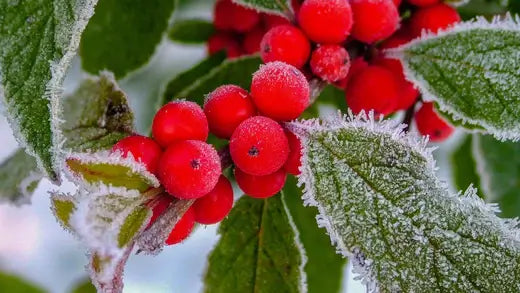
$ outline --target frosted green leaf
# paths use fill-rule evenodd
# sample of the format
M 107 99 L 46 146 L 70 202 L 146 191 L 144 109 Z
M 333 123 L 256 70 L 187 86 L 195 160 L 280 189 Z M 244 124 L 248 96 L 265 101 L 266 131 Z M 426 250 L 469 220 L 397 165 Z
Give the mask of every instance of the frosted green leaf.
M 61 194 L 55 193 L 51 195 L 51 209 L 55 217 L 58 222 L 63 228 L 67 230 L 72 231 L 70 223 L 70 218 L 72 214 L 76 209 L 76 203 L 74 197 Z
M 231 0 L 236 3 L 256 10 L 260 12 L 271 14 L 276 14 L 285 17 L 291 16 L 292 18 L 293 13 L 291 4 L 291 0 Z
M 471 135 L 466 135 L 460 144 L 456 147 L 455 151 L 451 155 L 450 160 L 451 164 L 453 177 L 453 181 L 454 185 L 457 190 L 462 190 L 467 188 L 471 185 L 477 189 L 477 193 L 480 198 L 486 199 L 480 187 L 480 177 L 477 173 L 476 166 L 476 162 L 472 150 L 472 142 L 473 140 Z
M 45 291 L 34 284 L 17 276 L 12 275 L 4 273 L 5 272 L 0 272 L 0 287 L 3 292 L 14 293 L 44 293 Z
M 189 44 L 194 44 L 205 43 L 211 36 L 215 31 L 214 27 L 212 23 L 206 20 L 200 19 L 188 19 L 177 21 L 173 24 L 168 33 L 170 40 L 177 42 Z
M 306 260 L 304 252 L 298 239 L 298 234 L 280 194 L 268 199 L 256 199 L 246 196 L 242 197 L 235 205 L 230 214 L 221 224 L 219 228 L 220 239 L 210 256 L 205 278 L 205 287 L 204 292 L 219 293 L 237 293 L 306 292 L 305 274 L 303 270 Z
M 36 161 L 33 157 L 28 155 L 22 150 L 18 150 L 1 164 L 0 165 L 0 202 L 7 202 L 17 204 L 29 203 L 33 192 L 43 175 L 38 171 Z
M 460 120 L 463 124 L 478 125 L 497 138 L 503 140 L 507 139 L 515 141 L 520 139 L 520 30 L 519 19 L 508 16 L 502 20 L 495 18 L 491 23 L 482 18 L 474 21 L 460 24 L 436 35 L 430 34 L 388 52 L 390 56 L 398 58 L 403 62 L 407 78 L 417 85 L 426 100 L 434 100 L 439 104 L 442 111 L 450 114 L 456 120 Z
M 65 0 L 61 1 L 39 0 L 22 0 L 18 1 L 0 1 L 0 98 L 4 103 L 8 119 L 19 142 L 28 153 L 36 157 L 38 165 L 52 180 L 58 180 L 57 175 L 59 163 L 61 136 L 59 125 L 62 118 L 60 105 L 61 87 L 66 71 L 78 47 L 81 34 L 93 12 L 97 0 Z
M 70 291 L 70 293 L 97 293 L 97 291 L 95 287 L 92 283 L 90 279 L 86 279 L 84 280 L 83 280 L 74 285 L 74 286 Z
M 508 218 L 520 217 L 520 143 L 508 142 L 500 142 L 489 136 L 473 135 L 473 155 L 476 161 L 476 169 L 481 179 L 481 185 L 486 197 L 486 201 L 496 203 L 498 203 L 501 209 L 501 216 Z
M 495 216 L 496 208 L 485 204 L 470 187 L 463 195 L 450 193 L 445 185 L 436 176 L 436 168 L 430 149 L 425 148 L 426 140 L 419 142 L 412 136 L 402 132 L 404 125 L 397 127 L 393 121 L 374 122 L 373 116 L 368 120 L 360 116 L 339 117 L 322 123 L 316 120 L 289 123 L 288 127 L 301 137 L 304 150 L 300 183 L 305 185 L 304 198 L 306 203 L 317 207 L 320 213 L 318 224 L 326 229 L 337 249 L 354 263 L 354 270 L 363 280 L 369 292 L 515 292 L 520 291 L 520 234 L 517 227 L 517 221 L 507 221 Z
M 124 77 L 127 73 L 140 67 L 148 62 L 162 38 L 163 33 L 167 30 L 169 19 L 173 12 L 175 0 L 157 0 L 151 5 L 149 0 L 101 0 L 97 6 L 95 13 L 88 25 L 81 40 L 80 52 L 82 59 L 82 65 L 85 70 L 94 74 L 106 69 L 113 72 L 118 80 Z

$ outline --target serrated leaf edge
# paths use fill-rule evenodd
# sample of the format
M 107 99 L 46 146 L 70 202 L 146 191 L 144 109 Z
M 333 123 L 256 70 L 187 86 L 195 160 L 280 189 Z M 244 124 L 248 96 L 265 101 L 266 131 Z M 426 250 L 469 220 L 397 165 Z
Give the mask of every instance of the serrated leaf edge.
M 260 8 L 250 3 L 244 2 L 240 0 L 230 0 L 234 3 L 241 6 L 247 7 L 254 10 L 258 12 L 262 12 L 274 15 L 277 15 L 285 18 L 291 20 L 291 18 L 294 18 L 294 13 L 290 0 L 273 0 L 279 3 L 281 2 L 285 2 L 285 5 L 288 10 L 287 12 L 288 14 L 276 10 L 264 8 Z

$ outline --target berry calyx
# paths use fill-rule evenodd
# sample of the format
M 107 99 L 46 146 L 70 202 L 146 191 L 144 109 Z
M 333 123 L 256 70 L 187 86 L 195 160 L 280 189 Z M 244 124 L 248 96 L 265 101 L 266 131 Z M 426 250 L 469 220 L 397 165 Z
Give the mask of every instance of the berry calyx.
M 190 207 L 181 218 L 175 225 L 165 242 L 167 245 L 171 245 L 179 243 L 186 239 L 191 233 L 193 229 L 195 223 L 193 210 Z
M 162 185 L 169 194 L 177 198 L 184 199 L 193 199 L 201 197 L 210 192 L 215 186 L 221 173 L 221 168 L 220 159 L 216 150 L 210 145 L 202 141 L 190 140 L 186 140 L 171 145 L 163 154 L 160 159 L 158 169 L 158 176 Z
M 152 126 L 152 134 L 155 141 L 165 148 L 174 143 L 184 140 L 198 140 L 205 141 L 208 136 L 208 123 L 205 115 L 200 106 L 193 102 L 187 101 L 175 101 L 167 104 L 160 109 L 155 115 Z
M 209 38 L 207 44 L 207 50 L 209 55 L 212 55 L 220 51 L 225 51 L 228 58 L 233 58 L 238 57 L 242 55 L 242 51 L 239 43 L 231 34 L 219 32 Z
M 407 2 L 413 5 L 421 7 L 430 6 L 434 4 L 436 4 L 440 2 L 440 0 L 407 0 Z
M 329 82 L 335 82 L 340 80 L 346 78 L 350 67 L 350 59 L 347 50 L 341 46 L 334 44 L 329 45 L 321 45 L 313 51 L 310 63 L 312 72 L 323 80 Z
M 112 152 L 120 152 L 124 158 L 128 157 L 131 154 L 135 160 L 142 163 L 146 168 L 150 172 L 155 174 L 157 170 L 159 159 L 162 153 L 160 146 L 153 140 L 147 137 L 142 136 L 138 135 L 132 135 L 121 140 L 115 144 L 112 148 Z
M 251 86 L 251 94 L 254 103 L 260 113 L 273 119 L 279 121 L 286 121 L 298 118 L 308 106 L 310 102 L 310 89 L 309 84 L 304 75 L 298 69 L 291 65 L 281 62 L 272 62 L 261 66 L 259 70 L 254 73 Z
M 223 85 L 216 89 L 208 95 L 204 108 L 204 112 L 207 118 L 210 130 L 217 137 L 229 139 L 238 125 L 243 121 L 251 117 L 255 114 L 256 110 L 249 94 L 246 90 L 234 85 Z
M 234 3 L 229 0 L 221 0 L 216 3 L 214 13 L 214 24 L 217 29 L 224 30 L 233 30 L 239 32 L 246 32 L 252 29 L 258 24 L 260 20 L 260 16 L 257 12 L 253 10 Z
M 298 17 L 299 25 L 308 37 L 313 41 L 319 43 L 334 43 L 338 44 L 346 40 L 351 31 L 353 23 L 353 14 L 348 0 L 330 0 L 326 1 L 320 0 L 305 0 L 299 10 Z
M 285 183 L 287 176 L 285 170 L 281 169 L 271 174 L 262 176 L 256 176 L 248 174 L 244 172 L 238 168 L 235 168 L 235 178 L 238 185 L 245 194 L 254 198 L 267 198 L 273 196 L 279 192 L 283 187 Z
M 428 102 L 422 105 L 420 109 L 416 112 L 415 116 L 415 120 L 418 131 L 424 136 L 428 135 L 431 142 L 441 142 L 449 138 L 455 129 L 445 121 L 435 112 L 433 104 L 434 103 Z
M 203 197 L 196 200 L 191 208 L 193 209 L 196 222 L 208 225 L 218 223 L 228 215 L 233 205 L 233 189 L 228 179 L 224 176 L 220 176 L 218 183 L 212 191 Z
M 289 143 L 282 127 L 275 121 L 269 118 L 261 116 L 256 116 L 246 120 L 239 125 L 232 136 L 229 144 L 231 157 L 236 166 L 249 174 L 259 176 L 270 174 L 281 168 L 287 160 L 289 153 Z
M 301 173 L 299 169 L 301 165 L 302 147 L 300 139 L 294 134 L 290 131 L 286 131 L 286 135 L 288 139 L 290 151 L 287 161 L 284 166 L 285 171 L 293 175 L 298 175 Z
M 392 35 L 399 27 L 400 16 L 396 6 L 391 0 L 352 0 L 351 5 L 354 18 L 354 24 L 352 28 L 352 37 L 365 43 L 373 43 L 384 39 Z
M 249 54 L 253 54 L 259 52 L 260 50 L 260 45 L 265 32 L 263 28 L 259 26 L 245 34 L 242 44 L 243 50 L 244 48 L 245 53 Z
M 294 66 L 298 68 L 302 68 L 306 64 L 309 57 L 311 48 L 309 41 L 302 31 L 296 27 L 291 25 L 279 25 L 269 30 L 263 37 L 260 47 L 262 60 L 266 63 L 274 61 L 281 61 Z
M 458 14 L 457 10 L 448 5 L 441 3 L 438 4 L 418 9 L 417 11 L 413 13 L 410 19 L 410 27 L 411 31 L 414 36 L 421 36 L 423 30 L 425 31 L 429 31 L 436 34 L 439 30 L 448 28 L 450 26 L 461 21 L 460 15 Z

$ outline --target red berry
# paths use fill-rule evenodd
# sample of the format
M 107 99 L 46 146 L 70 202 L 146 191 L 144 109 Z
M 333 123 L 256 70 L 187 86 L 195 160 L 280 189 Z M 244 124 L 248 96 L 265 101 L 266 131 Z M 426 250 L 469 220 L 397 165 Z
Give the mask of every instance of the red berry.
M 346 78 L 350 67 L 350 60 L 349 55 L 346 49 L 338 45 L 333 44 L 329 45 L 325 44 L 326 45 L 321 45 L 313 51 L 310 63 L 312 72 L 323 80 L 329 82 L 334 82 Z
M 290 151 L 287 161 L 284 166 L 285 171 L 291 174 L 295 175 L 299 175 L 300 171 L 302 152 L 302 147 L 300 139 L 290 131 L 286 131 L 286 135 L 288 139 Z
M 171 196 L 163 195 L 162 195 L 157 198 L 151 201 L 148 205 L 152 210 L 152 216 L 147 227 L 148 228 L 155 223 L 155 222 L 158 218 L 160 216 L 165 212 L 170 205 L 172 201 L 173 200 Z
M 395 5 L 398 9 L 401 3 L 401 0 L 393 0 L 394 5 Z
M 243 121 L 253 116 L 256 111 L 250 96 L 247 91 L 235 85 L 223 85 L 216 89 L 208 95 L 204 108 L 204 113 L 206 114 L 211 132 L 218 137 L 229 139 L 238 125 Z
M 420 36 L 423 30 L 430 31 L 436 34 L 440 29 L 445 29 L 452 25 L 461 21 L 460 15 L 458 14 L 457 10 L 448 5 L 441 3 L 438 4 L 419 9 L 413 13 L 410 19 L 410 27 L 411 31 L 414 36 Z
M 233 189 L 228 179 L 224 176 L 220 176 L 218 183 L 212 191 L 203 197 L 196 200 L 192 207 L 195 217 L 195 221 L 199 223 L 208 225 L 218 223 L 228 215 L 233 205 Z
M 308 106 L 310 101 L 310 89 L 309 84 L 305 77 L 297 68 L 282 62 L 272 62 L 261 66 L 259 70 L 254 73 L 252 81 L 251 92 L 254 104 L 261 113 L 273 119 L 280 121 L 285 121 L 298 118 Z
M 248 119 L 240 124 L 232 135 L 229 146 L 232 159 L 236 166 L 246 172 L 253 175 L 260 176 L 270 174 L 281 168 L 287 160 L 289 153 L 289 143 L 282 127 L 275 121 L 269 118 L 261 116 L 257 116 Z
M 263 37 L 265 33 L 265 30 L 261 27 L 260 26 L 246 33 L 242 43 L 242 46 L 246 54 L 252 54 L 256 53 L 260 51 L 260 45 Z
M 301 6 L 298 15 L 298 20 L 302 29 L 311 40 L 318 43 L 340 43 L 346 40 L 351 31 L 353 23 L 353 16 L 351 6 L 347 0 L 305 0 Z
M 229 0 L 221 0 L 216 3 L 214 13 L 214 23 L 216 28 L 222 30 L 234 30 L 238 32 L 246 32 L 252 29 L 256 26 L 260 20 L 260 15 L 255 11 L 251 9 L 233 3 Z
M 185 213 L 178 222 L 177 222 L 166 240 L 166 245 L 171 245 L 179 243 L 186 239 L 192 231 L 195 223 L 193 210 L 190 207 Z
M 373 43 L 384 39 L 392 35 L 399 27 L 400 16 L 398 11 L 392 0 L 352 0 L 351 3 L 354 19 L 354 24 L 352 30 L 352 36 L 356 39 L 365 43 Z
M 407 2 L 413 5 L 423 7 L 428 6 L 432 6 L 430 5 L 436 4 L 440 2 L 440 0 L 407 0 Z
M 266 27 L 269 29 L 279 25 L 290 25 L 291 23 L 287 18 L 276 15 L 268 14 L 262 14 L 262 17 Z
M 376 115 L 382 114 L 387 115 L 394 111 L 398 99 L 400 87 L 399 81 L 390 70 L 380 66 L 374 65 L 370 65 L 361 71 L 350 80 L 346 91 L 346 99 L 348 105 L 354 113 L 358 113 L 362 110 L 369 111 L 373 109 Z
M 391 71 L 394 75 L 401 83 L 401 87 L 399 97 L 396 106 L 396 110 L 405 110 L 414 104 L 418 97 L 420 93 L 414 86 L 412 83 L 406 80 L 401 62 L 396 59 L 385 58 L 379 57 L 374 60 L 374 64 L 382 66 Z
M 213 22 L 216 29 L 221 30 L 227 30 L 231 29 L 232 25 L 232 21 L 231 17 L 230 17 L 234 8 L 234 7 L 233 3 L 229 0 L 221 0 L 216 2 L 214 9 L 214 18 Z
M 419 132 L 424 136 L 428 135 L 431 142 L 439 142 L 443 141 L 453 134 L 454 128 L 444 121 L 434 110 L 433 103 L 429 102 L 423 104 L 421 108 L 416 112 L 415 117 L 416 124 Z
M 208 39 L 207 46 L 207 52 L 211 55 L 223 50 L 226 52 L 228 58 L 233 58 L 238 57 L 242 55 L 242 53 L 239 42 L 231 34 L 219 32 Z
M 306 64 L 310 54 L 310 43 L 306 36 L 298 28 L 291 25 L 280 25 L 269 30 L 264 36 L 260 45 L 262 60 L 266 63 L 274 61 L 281 61 L 299 68 L 303 67 Z
M 204 142 L 192 140 L 186 140 L 171 145 L 164 153 L 161 157 L 158 168 L 158 176 L 166 191 L 174 197 L 182 199 L 192 199 L 201 197 L 210 192 L 215 186 L 221 173 L 221 168 L 220 159 L 215 149 L 210 145 Z
M 267 198 L 272 196 L 278 193 L 283 187 L 285 183 L 287 174 L 286 176 L 285 170 L 281 169 L 272 174 L 261 176 L 256 176 L 248 174 L 244 172 L 238 168 L 235 168 L 235 178 L 238 184 L 241 189 L 245 194 L 255 198 Z
M 173 101 L 162 107 L 156 114 L 153 121 L 152 132 L 154 138 L 161 146 L 166 148 L 173 143 L 185 140 L 197 140 L 206 141 L 209 132 L 207 119 L 202 109 L 196 103 L 188 101 Z
M 413 37 L 409 31 L 402 28 L 399 30 L 394 34 L 383 42 L 381 43 L 380 48 L 381 50 L 395 48 L 400 46 L 409 42 L 413 39 Z
M 351 63 L 347 76 L 343 79 L 337 82 L 336 85 L 341 88 L 344 89 L 346 88 L 349 82 L 352 78 L 354 76 L 364 69 L 369 65 L 367 61 L 361 56 L 354 59 Z
M 112 153 L 117 151 L 121 152 L 122 156 L 126 158 L 130 153 L 135 160 L 144 164 L 147 170 L 152 173 L 156 173 L 158 164 L 162 151 L 159 145 L 153 140 L 147 137 L 142 136 L 138 135 L 134 135 L 125 138 L 116 143 L 112 148 Z

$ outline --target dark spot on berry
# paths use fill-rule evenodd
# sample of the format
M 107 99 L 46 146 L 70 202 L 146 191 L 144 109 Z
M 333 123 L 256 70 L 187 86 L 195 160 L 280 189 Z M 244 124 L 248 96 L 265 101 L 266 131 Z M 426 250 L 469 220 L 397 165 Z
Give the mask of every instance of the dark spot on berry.
M 438 129 L 435 129 L 434 132 L 434 137 L 440 137 L 442 135 L 442 131 Z
M 259 150 L 255 147 L 257 146 L 253 146 L 249 149 L 248 154 L 253 157 L 254 157 L 258 156 L 259 152 Z
M 343 62 L 343 65 L 345 65 L 349 63 L 349 58 L 345 58 Z
M 271 51 L 271 47 L 269 45 L 265 45 L 263 49 L 263 52 L 268 53 Z
M 197 159 L 193 159 L 190 163 L 191 167 L 195 170 L 199 169 L 200 167 L 200 161 Z

